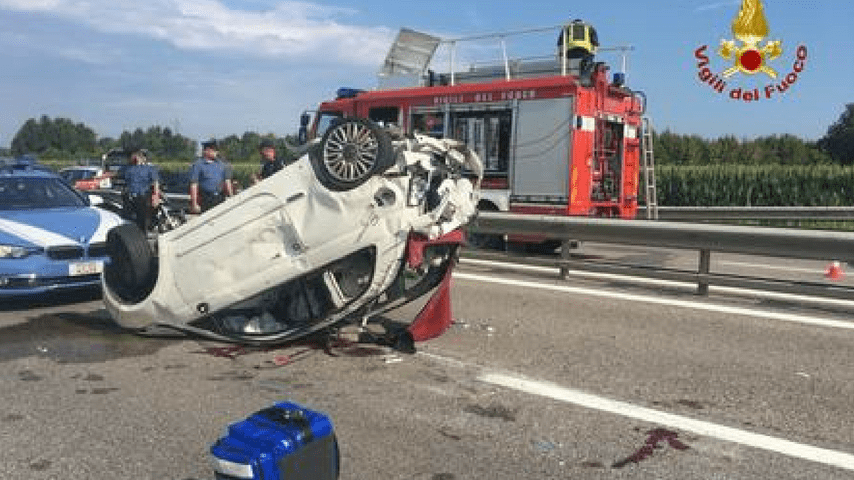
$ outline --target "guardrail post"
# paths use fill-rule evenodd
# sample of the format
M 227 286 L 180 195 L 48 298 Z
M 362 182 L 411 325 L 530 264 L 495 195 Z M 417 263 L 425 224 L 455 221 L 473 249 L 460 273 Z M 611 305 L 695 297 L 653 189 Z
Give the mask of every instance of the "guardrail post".
M 571 241 L 567 239 L 563 239 L 561 243 L 561 249 L 560 254 L 561 260 L 560 273 L 560 277 L 564 280 L 568 280 L 569 276 L 569 269 L 566 263 L 571 257 Z
M 708 296 L 709 288 L 709 282 L 707 276 L 710 272 L 711 251 L 708 249 L 701 249 L 700 252 L 698 273 L 699 277 L 697 294 L 703 296 Z

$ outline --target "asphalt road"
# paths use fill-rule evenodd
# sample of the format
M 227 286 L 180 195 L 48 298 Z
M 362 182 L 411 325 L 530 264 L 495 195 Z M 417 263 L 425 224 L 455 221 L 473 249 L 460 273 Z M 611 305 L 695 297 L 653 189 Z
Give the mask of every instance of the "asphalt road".
M 714 293 L 708 298 L 695 297 L 690 286 L 639 284 L 615 278 L 574 275 L 567 281 L 558 280 L 554 271 L 480 262 L 463 262 L 452 287 L 456 322 L 444 336 L 421 345 L 413 356 L 368 343 L 308 341 L 275 350 L 223 349 L 223 344 L 182 338 L 142 338 L 118 330 L 94 296 L 67 296 L 42 305 L 7 304 L 0 308 L 0 479 L 156 479 L 197 480 L 213 478 L 207 450 L 227 425 L 279 400 L 292 400 L 331 415 L 343 453 L 341 479 L 397 479 L 406 480 L 620 478 L 697 479 L 845 479 L 854 477 L 854 328 L 851 305 L 818 305 L 761 296 Z M 663 264 L 693 263 L 688 256 L 621 250 L 615 254 Z M 806 275 L 821 264 L 783 261 L 765 265 L 791 276 L 801 267 Z M 418 305 L 392 313 L 388 321 L 410 321 Z M 719 260 L 763 266 L 754 259 L 724 257 Z

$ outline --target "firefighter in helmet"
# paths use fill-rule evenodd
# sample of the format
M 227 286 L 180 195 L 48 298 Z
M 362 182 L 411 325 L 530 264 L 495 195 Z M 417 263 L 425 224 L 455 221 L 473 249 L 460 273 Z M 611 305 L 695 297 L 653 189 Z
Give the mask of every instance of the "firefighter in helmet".
M 557 43 L 559 55 L 564 55 L 568 59 L 579 59 L 579 70 L 582 74 L 592 67 L 594 55 L 599 46 L 598 36 L 593 26 L 577 19 L 562 27 Z

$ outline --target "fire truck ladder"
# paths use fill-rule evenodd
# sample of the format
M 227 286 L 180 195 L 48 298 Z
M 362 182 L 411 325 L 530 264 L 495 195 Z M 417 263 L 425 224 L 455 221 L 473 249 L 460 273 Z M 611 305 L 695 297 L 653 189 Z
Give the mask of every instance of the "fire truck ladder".
M 646 215 L 647 219 L 654 220 L 658 220 L 658 212 L 654 163 L 652 131 L 652 125 L 649 117 L 642 117 L 642 157 L 645 187 Z

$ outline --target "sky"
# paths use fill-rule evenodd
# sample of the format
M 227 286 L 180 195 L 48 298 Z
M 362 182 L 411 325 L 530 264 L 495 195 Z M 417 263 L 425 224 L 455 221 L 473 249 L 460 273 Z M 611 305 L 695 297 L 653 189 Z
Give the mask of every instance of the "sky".
M 629 1 L 601 0 L 501 2 L 467 0 L 418 2 L 368 0 L 325 2 L 251 0 L 0 0 L 0 92 L 0 146 L 7 146 L 28 118 L 62 117 L 91 126 L 99 137 L 117 137 L 122 131 L 161 125 L 196 140 L 254 131 L 283 136 L 297 132 L 299 114 L 334 96 L 338 87 L 376 88 L 378 71 L 399 29 L 405 27 L 445 39 L 553 27 L 554 31 L 504 37 L 509 58 L 554 54 L 558 26 L 578 17 L 595 25 L 602 47 L 632 46 L 626 58 L 628 86 L 646 93 L 651 120 L 657 129 L 712 138 L 729 134 L 745 140 L 759 136 L 791 134 L 807 140 L 818 140 L 854 99 L 854 2 L 762 0 L 769 30 L 758 46 L 773 40 L 781 41 L 782 53 L 766 62 L 778 75 L 736 73 L 727 79 L 722 94 L 701 80 L 696 51 L 706 45 L 709 73 L 720 74 L 734 63 L 717 54 L 721 40 L 735 40 L 732 27 L 742 0 Z M 493 39 L 460 43 L 455 57 L 460 63 L 501 61 L 500 43 Z M 733 100 L 729 94 L 736 88 L 761 91 L 759 101 Z M 621 70 L 621 56 L 613 51 L 601 51 L 597 58 L 608 63 L 612 72 Z M 433 67 L 437 71 L 448 71 L 448 48 L 440 46 Z M 782 94 L 772 87 L 788 78 L 794 80 Z M 799 46 L 803 61 L 795 72 Z M 763 93 L 769 84 L 773 92 L 770 99 Z

